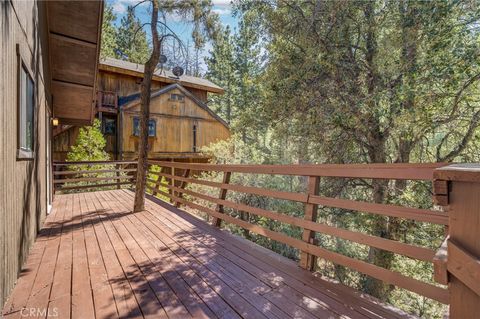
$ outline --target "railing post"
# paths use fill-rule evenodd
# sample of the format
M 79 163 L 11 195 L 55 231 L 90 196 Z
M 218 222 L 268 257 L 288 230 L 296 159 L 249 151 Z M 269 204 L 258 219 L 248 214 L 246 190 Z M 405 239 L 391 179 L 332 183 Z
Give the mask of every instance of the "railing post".
M 190 174 L 190 169 L 185 169 L 184 173 L 182 177 L 184 178 L 188 178 Z M 181 184 L 179 186 L 180 189 L 184 189 L 186 186 L 187 182 L 185 181 L 181 181 Z M 182 197 L 183 199 L 183 192 L 179 191 L 181 192 L 178 192 L 177 197 L 181 199 Z M 178 202 L 175 202 L 175 206 L 178 207 L 180 206 L 180 202 L 176 201 Z
M 316 262 L 316 257 L 301 250 L 300 255 L 300 266 L 305 269 L 309 270 L 313 270 Z M 316 221 L 317 217 L 318 205 L 315 204 L 305 203 L 304 219 L 310 221 Z M 310 176 L 308 180 L 308 185 L 307 192 L 308 196 L 313 195 L 318 195 L 320 178 L 316 176 Z M 308 243 L 314 243 L 315 237 L 315 232 L 311 230 L 304 229 L 302 237 L 302 240 Z
M 224 172 L 223 180 L 223 184 L 227 184 L 230 182 L 231 172 Z M 224 200 L 225 200 L 227 193 L 227 189 L 226 189 L 222 187 L 219 192 L 219 199 Z M 212 224 L 217 227 L 221 227 L 221 219 L 215 217 L 213 220 Z M 217 204 L 217 205 L 215 210 L 220 213 L 224 213 L 224 209 L 223 205 Z
M 480 164 L 456 164 L 437 169 L 434 174 L 435 183 L 441 186 L 443 180 L 449 184 L 445 187 L 435 187 L 435 198 L 438 205 L 448 206 L 449 220 L 449 238 L 447 244 L 447 262 L 450 314 L 450 318 L 456 319 L 477 317 L 480 312 Z
M 158 193 L 159 188 L 161 184 L 161 182 L 163 177 L 159 175 L 157 175 L 157 180 L 152 190 L 152 196 L 154 196 L 155 197 Z M 159 174 L 160 173 L 161 173 L 163 169 L 164 168 L 160 168 Z
M 172 166 L 171 169 L 170 174 L 171 172 L 170 185 L 171 187 L 175 187 L 175 167 Z M 175 203 L 173 197 L 177 196 L 175 194 L 175 190 L 174 192 L 173 188 L 169 188 L 169 192 L 172 196 L 171 198 L 170 196 L 170 201 L 173 205 Z
M 119 178 L 121 174 L 120 171 L 122 169 L 123 165 L 119 163 L 119 164 L 114 165 L 116 171 L 117 183 L 117 189 L 121 189 L 121 183 L 120 185 L 121 180 Z

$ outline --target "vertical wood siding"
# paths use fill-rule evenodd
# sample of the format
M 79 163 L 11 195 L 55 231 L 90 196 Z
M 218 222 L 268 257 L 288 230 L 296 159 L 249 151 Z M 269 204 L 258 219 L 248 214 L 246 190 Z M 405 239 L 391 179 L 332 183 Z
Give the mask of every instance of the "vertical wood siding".
M 46 20 L 44 4 L 36 1 L 1 1 L 0 6 L 0 37 L 1 41 L 0 62 L 0 194 L 0 302 L 2 306 L 14 286 L 29 250 L 45 217 L 47 208 L 46 177 L 46 146 L 48 142 L 45 129 L 48 103 L 50 95 L 48 86 L 49 80 L 49 74 L 44 70 L 48 69 L 48 59 L 43 57 L 47 56 Z M 17 145 L 17 69 L 18 65 L 16 49 L 17 42 L 19 44 L 29 67 L 33 71 L 36 88 L 35 159 L 18 161 L 16 157 Z
M 150 149 L 149 157 L 156 158 L 155 153 L 168 152 L 177 153 L 193 151 L 193 126 L 197 125 L 197 150 L 203 147 L 220 140 L 227 139 L 230 135 L 228 128 L 221 123 L 213 116 L 205 110 L 200 107 L 190 98 L 186 97 L 184 102 L 172 101 L 169 99 L 171 94 L 177 94 L 184 95 L 179 90 L 175 89 L 155 98 L 151 102 L 151 110 L 150 118 L 156 121 L 156 137 L 149 137 Z M 139 104 L 124 112 L 123 120 L 122 137 L 123 144 L 122 149 L 126 157 L 138 151 L 139 137 L 133 135 L 133 118 L 139 115 Z

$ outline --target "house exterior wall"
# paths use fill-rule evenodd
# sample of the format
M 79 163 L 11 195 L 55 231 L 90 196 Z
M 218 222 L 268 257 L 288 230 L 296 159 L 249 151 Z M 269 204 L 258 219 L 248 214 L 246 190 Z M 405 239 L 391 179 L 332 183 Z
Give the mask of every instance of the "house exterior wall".
M 51 97 L 49 84 L 47 26 L 44 3 L 35 1 L 15 1 L 0 1 L 0 146 L 0 302 L 2 306 L 14 286 L 29 250 L 47 214 L 47 171 L 49 167 L 46 156 L 49 140 L 47 122 L 50 126 Z M 25 63 L 32 72 L 35 85 L 35 97 L 34 158 L 27 160 L 17 160 L 17 151 L 18 65 L 17 44 Z
M 140 78 L 134 76 L 103 71 L 99 71 L 98 84 L 98 90 L 103 91 L 108 91 L 117 93 L 119 97 L 126 96 L 140 92 Z M 186 87 L 187 91 L 188 90 L 204 103 L 208 102 L 207 101 L 207 91 L 193 88 Z M 152 82 L 152 91 L 155 91 L 166 86 L 170 84 L 154 80 Z
M 230 135 L 229 129 L 208 112 L 200 107 L 191 98 L 185 97 L 185 102 L 171 101 L 170 98 L 171 94 L 183 94 L 180 90 L 175 89 L 151 100 L 150 111 L 150 119 L 156 120 L 156 136 L 149 138 L 150 149 L 149 158 L 156 158 L 163 157 L 164 153 L 193 153 L 193 126 L 196 125 L 197 137 L 196 143 L 197 147 L 197 151 L 202 147 L 219 140 L 227 139 Z M 140 105 L 136 105 L 123 112 L 122 141 L 122 154 L 124 159 L 134 158 L 138 150 L 139 137 L 133 135 L 133 118 L 139 116 Z

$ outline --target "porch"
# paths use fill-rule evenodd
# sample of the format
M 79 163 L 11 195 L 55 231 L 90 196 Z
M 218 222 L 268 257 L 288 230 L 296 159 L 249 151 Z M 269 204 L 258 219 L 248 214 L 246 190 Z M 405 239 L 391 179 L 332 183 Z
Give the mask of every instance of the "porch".
M 407 315 L 343 285 L 324 280 L 301 268 L 294 262 L 257 245 L 223 231 L 171 205 L 149 196 L 145 212 L 131 213 L 134 193 L 126 189 L 58 195 L 55 198 L 53 209 L 35 243 L 15 288 L 3 310 L 4 318 L 36 317 L 81 318 L 184 318 L 188 317 L 229 318 L 399 318 Z

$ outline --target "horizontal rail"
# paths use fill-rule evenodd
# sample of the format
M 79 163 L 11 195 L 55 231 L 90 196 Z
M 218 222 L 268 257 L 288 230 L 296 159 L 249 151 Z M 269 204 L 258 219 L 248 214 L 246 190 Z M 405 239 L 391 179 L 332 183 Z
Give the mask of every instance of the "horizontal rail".
M 396 241 L 368 235 L 361 233 L 338 228 L 311 221 L 250 206 L 216 198 L 186 189 L 183 189 L 169 185 L 163 185 L 172 190 L 193 196 L 210 202 L 241 211 L 248 212 L 260 216 L 265 217 L 295 226 L 319 232 L 325 234 L 349 240 L 358 243 L 371 246 L 385 250 L 390 251 L 416 259 L 426 261 L 432 261 L 436 251 L 425 248 L 403 243 Z
M 447 165 L 443 163 L 413 164 L 320 164 L 298 165 L 238 165 L 216 164 L 184 163 L 149 160 L 149 164 L 158 165 L 164 167 L 171 167 L 185 169 L 190 169 L 196 171 L 209 171 L 239 173 L 258 174 L 283 175 L 312 176 L 354 178 L 383 179 L 416 180 L 432 180 L 434 169 Z
M 228 184 L 203 180 L 192 178 L 186 178 L 178 176 L 174 176 L 175 180 L 202 185 L 230 190 L 234 191 L 275 198 L 279 199 L 295 201 L 306 203 L 309 197 L 305 194 L 289 192 L 252 187 L 233 184 Z M 171 178 L 172 175 L 159 172 L 151 172 L 150 174 L 156 175 L 168 178 Z
M 85 177 L 81 178 L 65 179 L 58 179 L 54 180 L 54 184 L 63 183 L 83 182 L 103 181 L 108 180 L 115 180 L 128 179 L 132 179 L 135 177 L 131 176 L 112 176 L 108 177 Z
M 425 164 L 399 164 L 297 165 L 225 165 L 170 162 L 151 160 L 149 164 L 173 169 L 172 173 L 149 171 L 150 176 L 157 176 L 158 179 L 147 178 L 147 189 L 154 194 L 161 194 L 176 204 L 182 204 L 205 213 L 214 218 L 217 226 L 221 220 L 300 250 L 302 254 L 323 258 L 335 264 L 341 265 L 385 282 L 411 291 L 446 304 L 448 303 L 448 290 L 379 266 L 332 251 L 317 245 L 314 241 L 307 240 L 306 233 L 316 233 L 334 237 L 412 258 L 418 260 L 432 263 L 436 252 L 428 248 L 328 225 L 317 221 L 316 212 L 319 206 L 344 209 L 363 213 L 367 213 L 441 225 L 448 225 L 448 214 L 441 211 L 406 207 L 397 205 L 367 202 L 357 200 L 319 196 L 317 191 L 312 191 L 311 182 L 314 178 L 323 177 L 412 180 L 424 180 L 432 182 L 434 170 L 445 165 L 441 163 Z M 309 176 L 308 192 L 304 193 L 277 190 L 229 183 L 231 173 L 300 176 Z M 241 203 L 226 199 L 224 195 L 227 190 L 237 192 L 302 203 L 305 207 L 305 216 L 302 218 Z M 223 212 L 224 207 L 243 212 L 303 229 L 304 236 L 300 239 L 252 223 Z M 220 195 L 215 197 L 185 188 L 185 184 L 195 184 L 220 189 Z M 202 172 L 224 172 L 223 183 L 198 178 L 194 175 Z M 176 175 L 174 169 L 193 171 L 193 177 Z M 195 198 L 215 205 L 216 209 L 195 203 Z M 307 208 L 314 212 L 307 219 Z M 159 189 L 166 188 L 168 192 Z M 180 181 L 180 185 L 174 182 Z
M 136 164 L 139 162 L 135 161 L 80 161 L 70 162 L 65 161 L 61 162 L 53 162 L 53 166 L 66 166 L 87 165 L 100 165 L 104 164 L 108 165 L 123 164 Z
M 424 209 L 411 208 L 395 205 L 391 205 L 365 202 L 346 199 L 332 198 L 289 192 L 265 189 L 232 184 L 227 184 L 191 178 L 186 178 L 175 176 L 173 179 L 190 183 L 225 189 L 240 192 L 281 199 L 314 204 L 330 207 L 341 208 L 356 211 L 362 211 L 370 213 L 394 217 L 410 219 L 418 221 L 427 222 L 437 224 L 448 225 L 448 214 L 439 211 L 435 211 Z M 158 172 L 152 172 L 151 174 L 171 178 L 172 175 Z
M 56 171 L 55 170 L 54 175 L 69 175 L 88 174 L 109 173 L 118 172 L 134 172 L 137 170 L 135 169 L 106 169 L 104 170 L 95 170 L 69 171 Z
M 132 182 L 119 182 L 117 183 L 108 183 L 94 184 L 86 185 L 70 186 L 58 188 L 56 189 L 57 191 L 70 190 L 81 189 L 98 188 L 115 186 L 124 185 L 132 185 Z
M 448 225 L 448 214 L 442 212 L 423 209 L 419 209 L 387 204 L 371 203 L 345 199 L 331 198 L 313 195 L 309 199 L 309 203 L 311 203 L 324 206 L 340 208 L 349 210 L 360 211 L 394 217 L 410 219 L 418 221 L 433 223 L 437 224 Z
M 135 174 L 136 168 L 128 168 L 124 166 L 131 165 L 136 166 L 137 162 L 131 161 L 80 161 L 76 162 L 54 162 L 54 176 L 53 183 L 55 191 L 63 191 L 83 189 L 102 188 L 116 186 L 120 189 L 122 185 L 133 185 L 136 178 Z M 72 166 L 87 166 L 78 170 L 72 169 Z
M 169 194 L 170 197 L 176 201 L 220 219 L 238 226 L 258 234 L 301 250 L 321 258 L 325 259 L 352 269 L 383 281 L 419 294 L 438 301 L 448 305 L 448 290 L 411 278 L 399 273 L 359 260 L 336 253 L 315 245 L 307 243 L 295 238 L 276 232 L 267 229 L 230 216 L 191 202 L 179 197 Z

